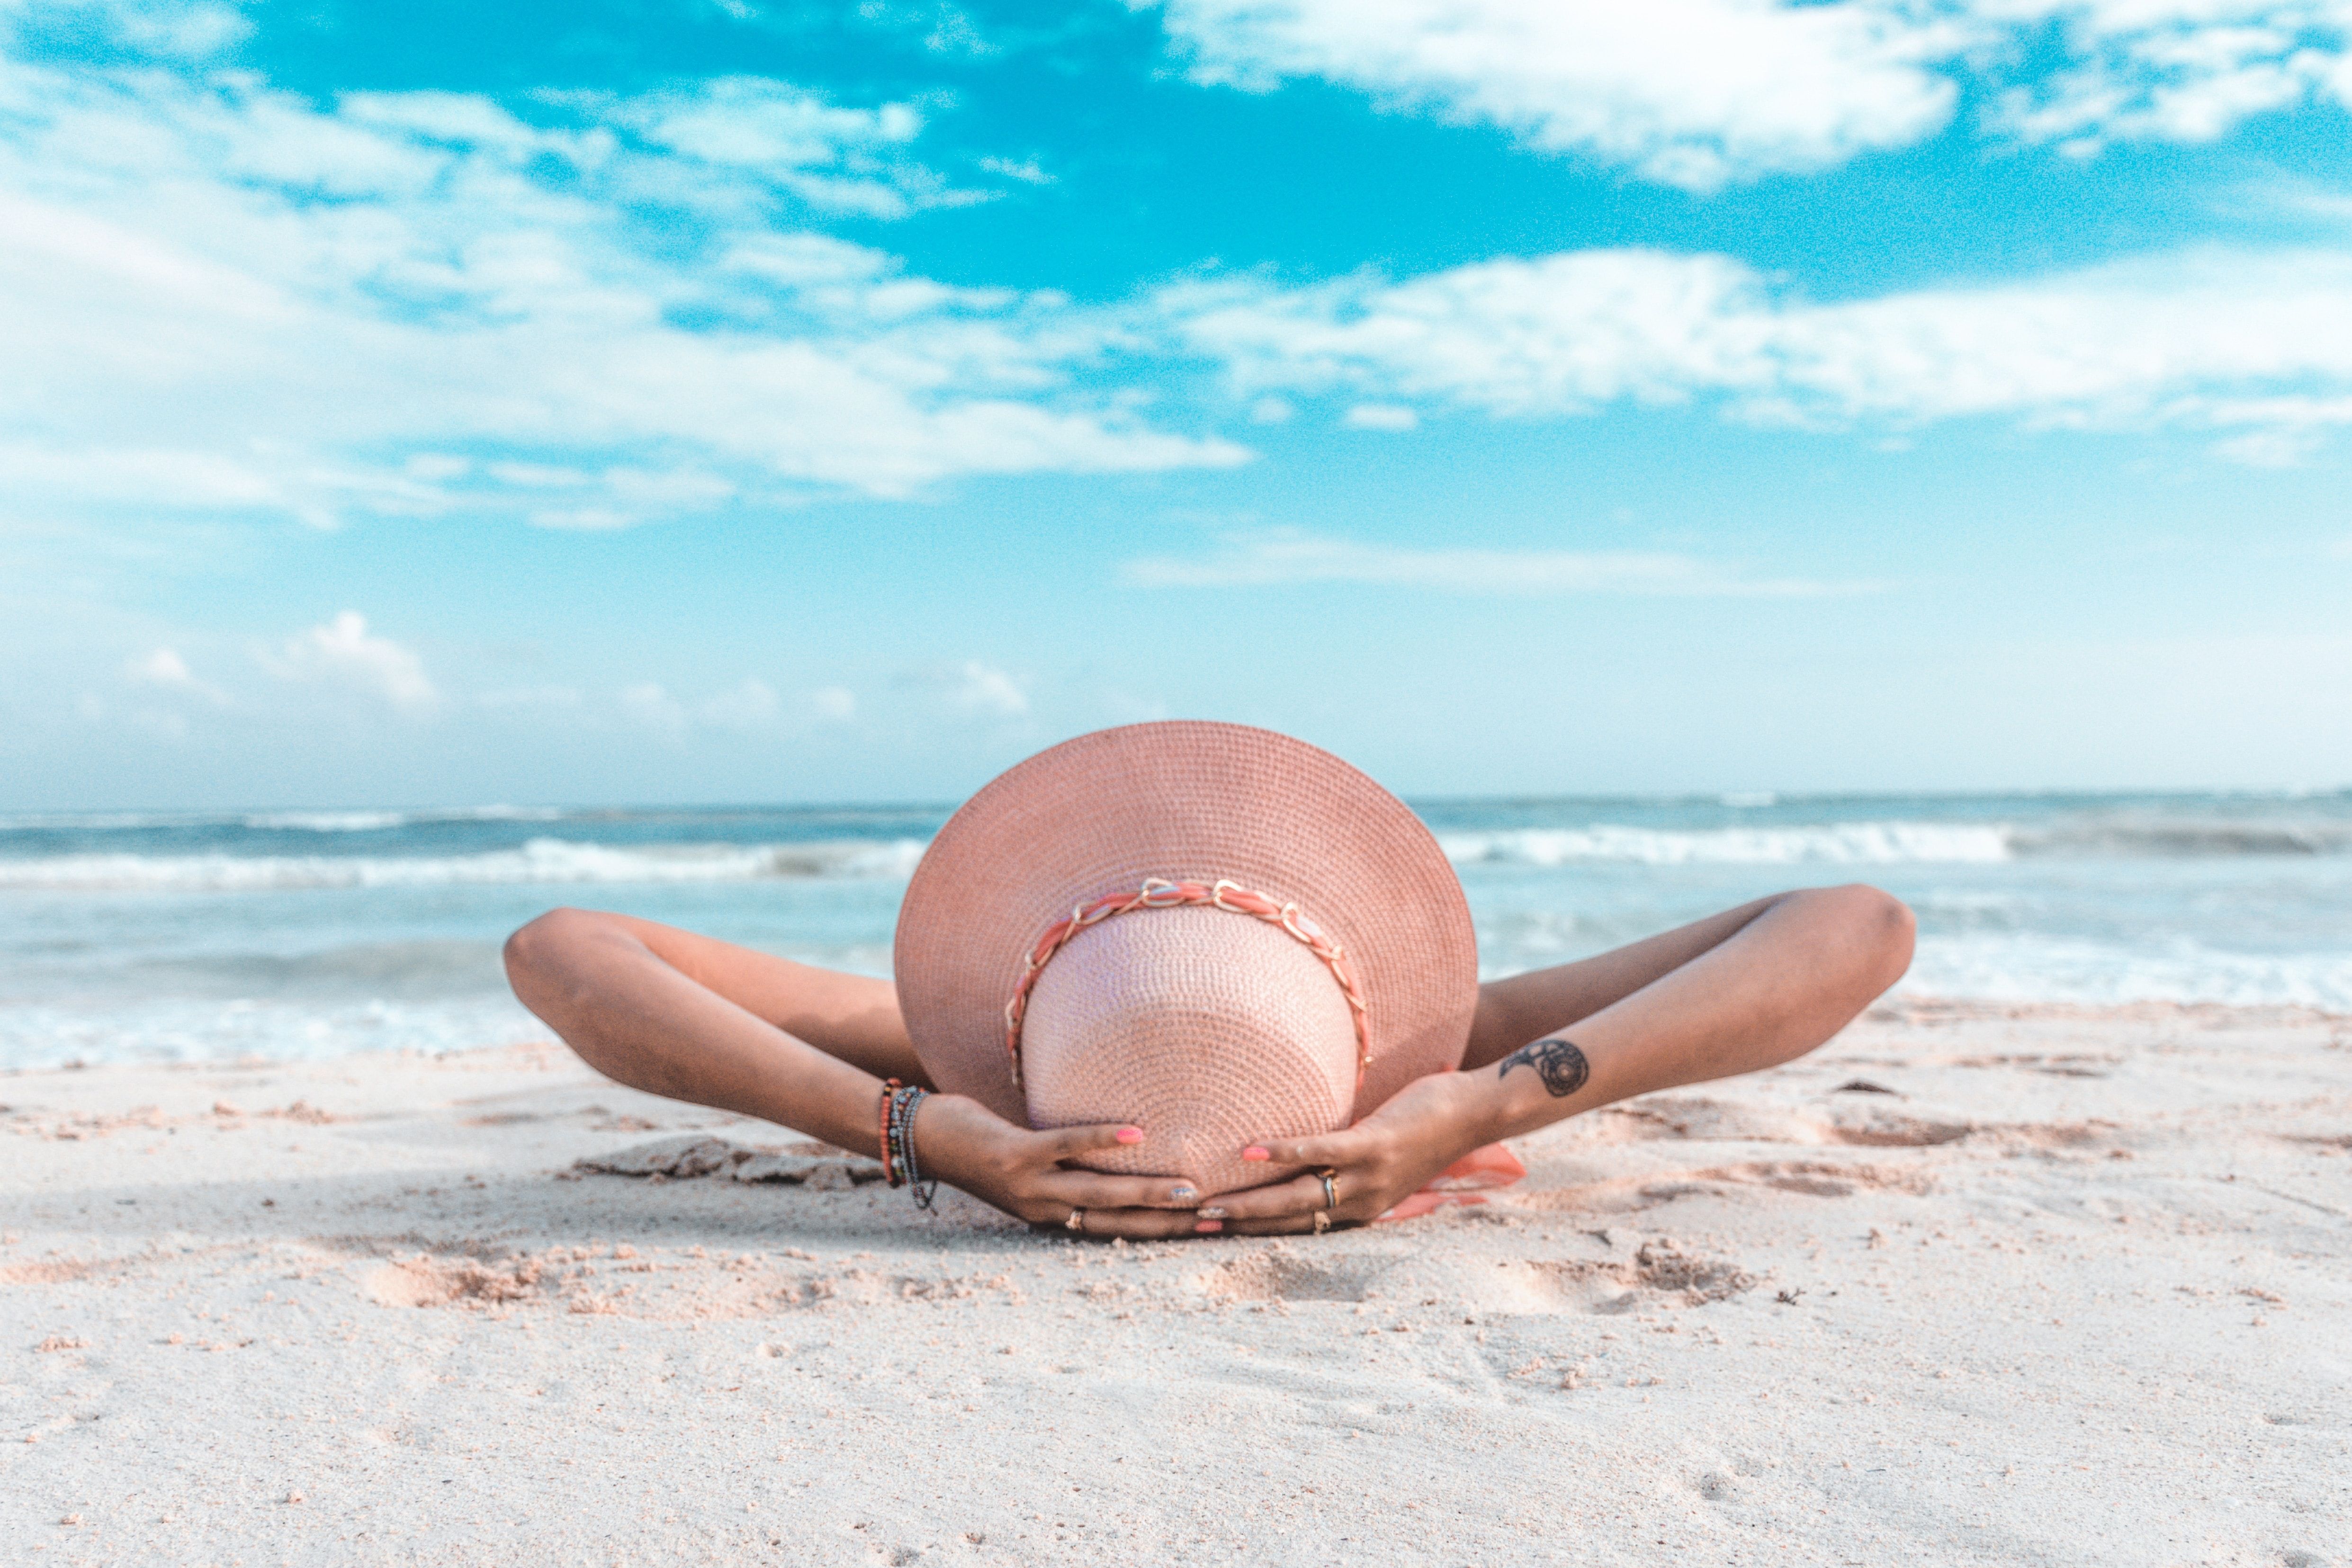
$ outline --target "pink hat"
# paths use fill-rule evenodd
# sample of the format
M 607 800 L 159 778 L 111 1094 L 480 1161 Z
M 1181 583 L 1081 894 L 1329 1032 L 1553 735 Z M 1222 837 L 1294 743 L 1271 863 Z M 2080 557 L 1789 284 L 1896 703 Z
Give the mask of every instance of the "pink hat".
M 1457 877 L 1431 833 L 1402 802 L 1338 758 L 1277 733 L 1221 723 L 1175 720 L 1100 731 L 1058 745 L 1016 766 L 977 792 L 940 831 L 910 881 L 894 950 L 898 997 L 914 1048 L 932 1082 L 1033 1127 L 1131 1121 L 1147 1137 L 1086 1160 L 1097 1170 L 1188 1177 L 1205 1197 L 1290 1174 L 1238 1157 L 1250 1140 L 1320 1134 L 1347 1125 L 1417 1077 L 1459 1066 L 1476 1003 L 1475 937 Z

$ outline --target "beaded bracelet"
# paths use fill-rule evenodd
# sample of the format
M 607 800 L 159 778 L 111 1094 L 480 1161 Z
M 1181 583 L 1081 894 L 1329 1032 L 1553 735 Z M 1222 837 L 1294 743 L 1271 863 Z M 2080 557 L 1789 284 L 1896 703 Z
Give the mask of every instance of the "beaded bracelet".
M 877 1113 L 877 1134 L 881 1164 L 888 1185 L 894 1188 L 902 1184 L 902 1177 L 894 1172 L 892 1141 L 890 1125 L 896 1092 L 902 1086 L 900 1081 L 894 1077 L 886 1080 L 881 1092 Z
M 892 1163 L 898 1175 L 892 1185 L 908 1184 L 919 1207 L 928 1211 L 933 1207 L 938 1181 L 935 1176 L 926 1183 L 920 1173 L 914 1135 L 915 1121 L 921 1103 L 929 1095 L 928 1091 L 917 1086 L 901 1086 L 891 1090 L 891 1109 L 887 1119 L 888 1137 L 895 1157 Z

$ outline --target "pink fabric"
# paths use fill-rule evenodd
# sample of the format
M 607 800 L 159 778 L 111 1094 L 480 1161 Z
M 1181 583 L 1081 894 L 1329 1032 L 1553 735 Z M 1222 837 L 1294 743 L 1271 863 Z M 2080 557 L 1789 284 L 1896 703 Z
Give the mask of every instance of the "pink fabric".
M 1528 1174 L 1522 1162 L 1503 1144 L 1481 1146 L 1447 1167 L 1422 1188 L 1377 1218 L 1374 1224 L 1419 1218 L 1444 1207 L 1486 1204 L 1487 1192 L 1514 1185 Z

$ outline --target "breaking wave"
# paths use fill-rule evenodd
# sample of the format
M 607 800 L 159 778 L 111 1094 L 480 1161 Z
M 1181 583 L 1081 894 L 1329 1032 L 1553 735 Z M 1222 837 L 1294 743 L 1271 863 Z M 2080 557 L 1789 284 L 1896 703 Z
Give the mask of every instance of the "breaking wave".
M 572 883 L 698 883 L 784 880 L 901 878 L 910 875 L 926 845 L 919 839 L 862 840 L 774 844 L 664 844 L 622 847 L 539 837 L 518 848 L 457 856 L 258 856 L 216 853 L 170 855 L 87 853 L 0 861 L 0 890 L 60 892 L 142 892 L 208 893 L 310 889 Z
M 2352 823 L 2326 821 L 2120 819 L 2094 817 L 2035 825 L 1892 821 L 1670 831 L 1601 824 L 1579 828 L 1440 832 L 1438 841 L 1455 865 L 1511 864 L 1542 867 L 1596 862 L 1650 864 L 1990 864 L 2021 859 L 2074 857 L 2178 859 L 2239 856 L 2317 856 L 2352 854 Z
M 0 815 L 0 832 L 67 830 L 86 832 L 132 832 L 171 829 L 241 828 L 263 831 L 361 832 L 385 831 L 414 826 L 441 824 L 555 821 L 577 814 L 564 808 L 498 805 L 401 810 L 258 810 L 225 813 L 188 812 L 34 812 Z
M 1612 862 L 1666 865 L 1694 863 L 1727 864 L 1996 862 L 2014 858 L 2011 833 L 2005 827 L 1894 821 L 1780 828 L 1747 827 L 1691 831 L 1671 831 L 1602 825 L 1576 829 L 1532 829 L 1496 831 L 1440 833 L 1439 843 L 1455 865 L 1491 863 L 1551 867 L 1580 862 Z

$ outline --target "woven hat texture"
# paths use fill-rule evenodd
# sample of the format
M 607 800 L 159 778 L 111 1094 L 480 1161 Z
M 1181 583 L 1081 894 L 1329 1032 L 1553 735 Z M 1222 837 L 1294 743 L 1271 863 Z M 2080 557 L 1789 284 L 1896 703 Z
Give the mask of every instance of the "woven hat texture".
M 1371 1111 L 1413 1078 L 1458 1066 L 1477 998 L 1475 937 L 1457 877 L 1429 831 L 1402 803 L 1348 764 L 1307 744 L 1265 730 L 1195 720 L 1097 731 L 1030 758 L 982 789 L 940 830 L 911 881 L 899 918 L 895 963 L 901 1008 L 917 1053 L 936 1087 L 976 1098 L 1010 1120 L 1039 1127 L 1127 1120 L 1145 1129 L 1145 1141 L 1087 1157 L 1097 1169 L 1187 1177 L 1206 1196 L 1290 1174 L 1238 1157 L 1249 1140 L 1331 1131 Z M 1030 996 L 1023 1036 L 1024 1085 L 1016 1089 L 1006 1049 L 1003 1009 L 1045 927 L 1101 895 L 1138 890 L 1147 878 L 1232 883 L 1298 908 L 1339 941 L 1367 1003 L 1372 1061 L 1359 1090 L 1352 1016 L 1330 969 L 1286 930 L 1247 915 L 1205 907 L 1135 910 L 1082 930 L 1050 959 Z

